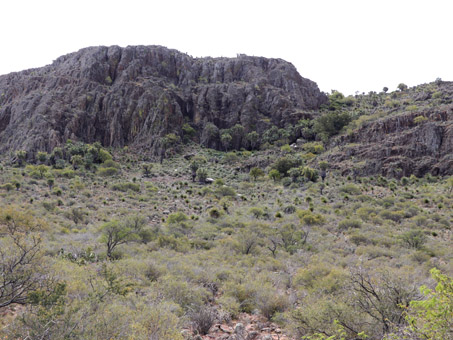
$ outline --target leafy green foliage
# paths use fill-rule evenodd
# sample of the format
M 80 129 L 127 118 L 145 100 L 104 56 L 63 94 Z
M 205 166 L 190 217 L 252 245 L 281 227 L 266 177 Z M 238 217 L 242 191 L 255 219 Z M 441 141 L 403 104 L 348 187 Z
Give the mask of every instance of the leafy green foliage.
M 453 279 L 443 274 L 438 269 L 434 268 L 430 270 L 432 278 L 438 283 L 435 289 L 430 289 L 426 286 L 422 286 L 420 290 L 425 299 L 418 301 L 412 301 L 408 309 L 407 318 L 409 322 L 410 328 L 416 335 L 426 339 L 438 340 L 451 339 L 453 326 Z

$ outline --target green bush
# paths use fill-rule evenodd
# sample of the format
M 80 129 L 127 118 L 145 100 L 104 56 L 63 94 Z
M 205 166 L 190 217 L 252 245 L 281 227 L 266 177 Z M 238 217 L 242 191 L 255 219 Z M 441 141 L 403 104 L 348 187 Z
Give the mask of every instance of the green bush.
M 230 187 L 224 185 L 219 187 L 215 190 L 215 191 L 217 195 L 218 195 L 221 197 L 227 197 L 225 196 L 231 197 L 235 197 L 236 195 L 236 193 L 234 189 Z
M 113 176 L 117 174 L 118 174 L 118 169 L 113 167 L 108 167 L 104 168 L 99 168 L 97 172 L 99 176 L 108 177 Z
M 417 249 L 421 249 L 426 241 L 426 236 L 422 229 L 416 229 L 403 233 L 400 237 L 401 240 L 407 247 Z
M 324 223 L 325 222 L 325 218 L 320 214 L 316 214 L 308 210 L 298 210 L 297 213 L 298 216 L 304 224 L 309 225 L 320 225 Z
M 340 230 L 357 229 L 362 227 L 362 223 L 358 220 L 352 219 L 346 219 L 339 222 L 338 227 Z
M 140 191 L 140 185 L 135 183 L 129 182 L 119 182 L 121 183 L 116 183 L 111 186 L 112 190 L 125 192 L 129 191 L 138 192 Z
M 167 224 L 176 224 L 189 220 L 189 218 L 187 215 L 180 211 L 177 212 L 173 213 L 172 213 L 168 216 L 167 220 Z
M 314 154 L 319 154 L 325 151 L 324 146 L 319 142 L 309 142 L 302 145 L 303 150 Z
M 359 187 L 351 183 L 349 183 L 339 188 L 339 191 L 350 195 L 356 195 L 361 194 L 361 191 Z
M 393 221 L 398 223 L 402 221 L 402 218 L 403 220 L 405 216 L 405 212 L 403 211 L 398 211 L 382 210 L 379 215 L 384 219 Z
M 115 168 L 119 170 L 120 168 L 120 164 L 116 162 L 111 159 L 107 159 L 101 164 L 100 165 L 101 168 Z
M 326 137 L 330 137 L 339 133 L 351 120 L 351 116 L 346 112 L 330 112 L 321 116 L 315 120 L 314 127 L 314 131 L 321 136 Z
M 301 163 L 301 161 L 297 159 L 286 157 L 280 157 L 272 166 L 272 168 L 276 170 L 281 174 L 286 177 L 288 172 L 291 168 L 298 167 Z
M 6 183 L 1 185 L 0 184 L 0 189 L 7 190 L 5 191 L 10 191 L 14 189 L 14 185 L 10 183 Z

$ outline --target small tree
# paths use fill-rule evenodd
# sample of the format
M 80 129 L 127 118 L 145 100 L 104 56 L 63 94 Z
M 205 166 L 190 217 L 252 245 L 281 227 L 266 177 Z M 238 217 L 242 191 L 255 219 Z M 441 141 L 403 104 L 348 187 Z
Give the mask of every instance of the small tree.
M 43 221 L 27 213 L 10 206 L 8 207 L 0 208 L 0 244 L 0 271 L 1 275 L 0 286 L 0 309 L 12 304 L 25 304 L 28 300 L 29 294 L 35 290 L 46 285 L 46 277 L 43 272 L 42 263 L 41 240 L 40 233 L 46 226 Z
M 387 93 L 388 89 L 389 91 L 388 87 L 383 87 L 383 92 L 386 93 Z
M 47 174 L 48 168 L 48 167 L 43 164 L 42 164 L 38 166 L 37 165 L 37 170 L 39 173 L 40 178 L 42 179 L 44 176 L 46 172 Z
M 406 84 L 402 83 L 401 83 L 396 87 L 401 91 L 405 91 L 409 88 L 408 87 Z
M 320 161 L 322 162 L 319 162 L 320 174 L 322 181 L 324 181 L 326 177 L 327 173 L 327 168 L 328 170 L 329 166 L 328 162 L 324 161 Z
M 327 170 L 329 166 L 328 162 L 324 161 L 320 161 L 322 162 L 319 162 L 319 166 L 320 170 L 324 170 L 325 171 Z
M 48 158 L 48 154 L 45 152 L 39 152 L 37 153 L 37 157 L 38 161 L 42 164 L 45 164 L 46 163 Z
M 145 177 L 150 177 L 151 171 L 152 167 L 153 169 L 153 164 L 151 163 L 146 163 L 142 165 L 142 167 L 143 173 Z
M 27 153 L 27 152 L 23 150 L 18 150 L 20 151 L 17 151 L 15 155 L 16 155 L 18 165 L 21 167 L 24 165 L 26 159 Z
M 315 182 L 317 181 L 318 175 L 317 171 L 315 169 L 308 167 L 303 167 L 302 169 L 302 173 L 305 178 L 310 181 Z
M 54 178 L 49 177 L 47 180 L 47 184 L 49 187 L 49 189 L 52 189 L 53 186 L 55 181 L 54 182 Z
M 78 169 L 82 164 L 83 166 L 84 161 L 82 156 L 80 155 L 75 155 L 71 157 L 71 163 L 73 166 L 74 170 Z
M 106 244 L 107 250 L 107 256 L 109 259 L 113 259 L 113 252 L 118 245 L 125 244 L 134 241 L 140 240 L 140 234 L 143 229 L 144 224 L 143 219 L 131 217 L 129 217 L 122 221 L 113 220 L 104 224 L 100 227 L 101 234 L 102 232 L 101 241 Z
M 253 132 L 248 133 L 246 137 L 249 144 L 252 149 L 256 149 L 259 144 L 260 139 L 260 135 L 255 131 L 251 131 Z
M 275 169 L 271 169 L 273 170 L 270 170 L 269 174 L 268 174 L 270 179 L 271 179 L 275 182 L 280 179 L 281 175 L 279 171 Z
M 223 132 L 221 136 L 221 142 L 223 147 L 225 151 L 229 151 L 228 150 L 230 147 L 232 140 L 232 138 L 230 134 L 226 132 Z
M 195 161 L 191 163 L 190 166 L 192 178 L 192 180 L 194 183 L 197 175 L 197 171 L 199 167 L 199 166 L 198 162 L 195 162 Z
M 257 177 L 261 177 L 264 176 L 264 171 L 262 169 L 257 167 L 253 167 L 250 171 L 249 175 L 256 181 Z

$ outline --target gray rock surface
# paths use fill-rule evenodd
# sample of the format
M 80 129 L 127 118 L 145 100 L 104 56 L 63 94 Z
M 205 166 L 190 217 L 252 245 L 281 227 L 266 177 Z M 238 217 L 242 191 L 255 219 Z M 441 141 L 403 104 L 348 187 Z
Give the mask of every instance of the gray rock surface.
M 195 58 L 177 51 L 159 46 L 131 46 L 124 48 L 114 46 L 110 47 L 91 47 L 60 57 L 48 66 L 0 76 L 0 151 L 23 149 L 29 151 L 44 150 L 48 151 L 70 139 L 89 143 L 99 141 L 105 146 L 121 147 L 127 145 L 157 152 L 160 137 L 172 132 L 182 136 L 183 122 L 189 122 L 200 135 L 203 127 L 207 122 L 213 123 L 220 129 L 231 127 L 238 123 L 244 126 L 246 133 L 254 130 L 262 132 L 272 124 L 282 127 L 287 123 L 296 121 L 303 115 L 302 110 L 317 109 L 327 99 L 314 82 L 301 77 L 293 65 L 283 60 L 240 55 L 236 58 Z
M 355 166 L 359 165 L 357 169 L 359 175 L 383 174 L 383 175 L 398 178 L 411 175 L 422 176 L 427 173 L 444 176 L 453 174 L 453 105 L 449 104 L 438 108 L 427 109 L 422 112 L 408 112 L 396 116 L 386 117 L 365 125 L 357 131 L 351 134 L 341 136 L 333 141 L 340 147 L 330 153 L 327 160 L 345 174 L 351 174 Z M 413 122 L 415 118 L 421 115 L 426 118 L 426 122 L 418 123 Z

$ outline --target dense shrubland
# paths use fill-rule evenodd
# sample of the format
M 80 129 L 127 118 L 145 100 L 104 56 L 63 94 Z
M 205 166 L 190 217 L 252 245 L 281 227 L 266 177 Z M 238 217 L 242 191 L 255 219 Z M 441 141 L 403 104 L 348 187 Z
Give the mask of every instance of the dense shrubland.
M 106 150 L 99 144 L 89 145 L 69 141 L 64 147 L 28 156 L 18 151 L 12 165 L 4 159 L 0 169 L 0 250 L 2 277 L 0 284 L 0 339 L 134 339 L 193 339 L 197 333 L 206 335 L 213 323 L 231 323 L 245 313 L 258 315 L 277 324 L 293 339 L 348 339 L 359 338 L 378 339 L 451 339 L 453 255 L 451 251 L 453 206 L 452 179 L 432 176 L 395 179 L 380 177 L 340 176 L 328 162 L 319 159 L 326 149 L 325 139 L 358 126 L 365 110 L 394 96 L 384 93 L 347 97 L 333 91 L 325 115 L 313 121 L 303 120 L 288 129 L 271 128 L 261 136 L 247 134 L 240 126 L 218 132 L 213 125 L 203 132 L 202 143 L 209 147 L 215 137 L 222 143 L 222 152 L 193 145 L 196 133 L 186 126 L 183 138 L 166 135 L 164 157 L 155 160 L 128 150 Z M 297 148 L 287 146 L 294 138 L 304 138 L 305 142 Z M 411 90 L 403 87 L 394 100 Z M 434 104 L 439 98 L 432 94 Z M 179 153 L 172 156 L 175 147 Z

